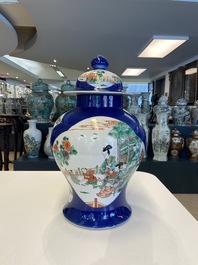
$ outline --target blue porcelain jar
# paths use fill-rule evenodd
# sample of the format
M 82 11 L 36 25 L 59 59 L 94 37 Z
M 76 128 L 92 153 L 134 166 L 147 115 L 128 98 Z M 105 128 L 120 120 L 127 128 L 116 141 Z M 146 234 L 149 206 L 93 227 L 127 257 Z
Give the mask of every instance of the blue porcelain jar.
M 111 72 L 106 71 L 108 63 L 105 58 L 101 56 L 97 56 L 92 62 L 94 70 L 85 73 L 80 76 L 76 83 L 77 104 L 76 108 L 64 114 L 56 121 L 52 132 L 51 143 L 55 161 L 65 176 L 71 187 L 72 193 L 72 200 L 66 204 L 63 210 L 64 215 L 66 219 L 75 224 L 85 228 L 96 229 L 111 228 L 126 222 L 131 215 L 132 210 L 126 200 L 125 193 L 127 185 L 131 177 L 138 167 L 144 155 L 145 149 L 145 134 L 144 130 L 140 125 L 136 117 L 131 115 L 123 109 L 123 101 L 122 82 L 120 78 Z
M 38 79 L 38 82 L 33 84 L 31 90 L 32 88 L 32 92 L 27 98 L 27 109 L 29 114 L 31 118 L 37 120 L 38 123 L 45 123 L 50 122 L 50 115 L 54 105 L 53 97 L 52 96 L 48 91 L 48 85 L 42 82 L 42 79 Z

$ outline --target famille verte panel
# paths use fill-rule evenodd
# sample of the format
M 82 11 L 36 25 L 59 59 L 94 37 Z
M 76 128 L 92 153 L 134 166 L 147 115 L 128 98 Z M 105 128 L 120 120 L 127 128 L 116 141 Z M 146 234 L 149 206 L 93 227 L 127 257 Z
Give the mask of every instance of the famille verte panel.
M 113 202 L 120 193 L 122 189 L 128 182 L 131 176 L 136 170 L 144 154 L 144 145 L 142 141 L 135 133 L 132 128 L 122 121 L 113 118 L 102 116 L 88 118 L 77 123 L 68 130 L 58 135 L 53 144 L 53 150 L 56 161 L 59 167 L 80 198 L 89 206 L 95 208 L 104 207 Z

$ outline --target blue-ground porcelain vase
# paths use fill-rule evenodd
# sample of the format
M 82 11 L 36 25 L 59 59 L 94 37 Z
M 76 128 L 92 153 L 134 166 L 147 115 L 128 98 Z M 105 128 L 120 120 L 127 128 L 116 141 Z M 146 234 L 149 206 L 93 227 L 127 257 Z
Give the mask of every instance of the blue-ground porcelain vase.
M 28 112 L 30 115 L 31 119 L 33 119 L 37 120 L 38 123 L 46 123 L 50 122 L 50 115 L 54 105 L 53 97 L 52 96 L 48 91 L 48 85 L 44 83 L 43 83 L 41 79 L 38 79 L 38 82 L 33 84 L 31 90 L 32 88 L 32 92 L 27 98 L 27 106 Z
M 106 71 L 107 63 L 106 59 L 101 56 L 97 56 L 92 62 L 93 71 L 86 72 L 79 77 L 76 84 L 77 104 L 76 108 L 62 115 L 55 123 L 51 138 L 51 144 L 56 162 L 70 184 L 72 192 L 72 198 L 65 206 L 63 210 L 64 216 L 72 223 L 85 228 L 96 229 L 101 229 L 115 227 L 127 221 L 132 212 L 130 205 L 126 201 L 125 193 L 127 185 L 131 177 L 138 167 L 144 155 L 145 149 L 145 134 L 144 130 L 140 125 L 136 117 L 131 115 L 123 109 L 123 104 L 122 83 L 120 78 L 110 72 Z

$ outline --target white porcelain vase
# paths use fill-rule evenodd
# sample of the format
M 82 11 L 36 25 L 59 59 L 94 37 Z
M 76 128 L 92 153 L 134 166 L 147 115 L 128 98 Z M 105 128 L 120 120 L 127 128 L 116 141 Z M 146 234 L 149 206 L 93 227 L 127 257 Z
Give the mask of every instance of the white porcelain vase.
M 150 93 L 148 92 L 143 92 L 141 93 L 142 97 L 141 112 L 144 113 L 149 113 L 151 110 L 149 102 L 149 97 Z
M 160 112 L 156 113 L 157 118 L 157 122 L 155 126 L 152 131 L 152 146 L 154 155 L 153 160 L 160 161 L 167 161 L 167 156 L 169 148 L 170 142 L 170 130 L 167 123 L 169 113 L 167 112 Z
M 24 131 L 23 135 L 24 145 L 25 151 L 28 157 L 31 158 L 35 158 L 39 156 L 40 146 L 41 146 L 42 134 L 40 130 L 38 128 L 37 130 L 36 123 L 38 121 L 34 120 L 28 120 L 29 128 Z
M 128 109 L 127 109 L 130 114 L 137 116 L 139 112 L 140 113 L 141 112 L 141 108 L 138 104 L 138 99 L 140 96 L 140 94 L 133 94 L 129 96 L 129 102 Z
M 137 117 L 145 132 L 146 136 L 146 150 L 144 154 L 144 158 L 146 158 L 147 157 L 148 143 L 149 138 L 150 134 L 150 130 L 148 126 L 148 119 L 149 119 L 151 114 L 149 113 L 139 113 L 138 112 Z
M 46 139 L 44 145 L 44 152 L 48 157 L 50 159 L 54 159 L 54 156 L 52 151 L 51 142 L 50 144 L 51 135 L 53 127 L 49 127 L 48 129 L 48 133 L 46 137 Z

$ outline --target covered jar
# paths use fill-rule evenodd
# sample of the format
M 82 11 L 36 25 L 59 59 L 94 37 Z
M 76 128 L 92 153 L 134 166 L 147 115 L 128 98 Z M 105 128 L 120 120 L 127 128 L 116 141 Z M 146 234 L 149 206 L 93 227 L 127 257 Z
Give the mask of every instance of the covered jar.
M 173 123 L 176 125 L 190 125 L 191 123 L 191 110 L 189 106 L 187 104 L 187 100 L 183 98 L 181 98 L 176 101 L 176 106 L 173 107 L 172 112 Z
M 67 82 L 61 86 L 60 93 L 56 98 L 55 100 L 56 112 L 56 118 L 60 117 L 62 114 L 72 109 L 76 106 L 76 95 L 74 94 L 69 94 L 69 95 L 65 92 L 70 91 L 75 91 L 75 86 L 71 84 L 71 81 L 69 80 L 67 80 Z
M 171 132 L 171 137 L 169 149 L 169 157 L 172 158 L 179 158 L 181 155 L 184 145 L 184 139 L 181 135 L 180 131 L 175 128 Z
M 32 93 L 29 94 L 27 98 L 27 109 L 29 114 L 31 118 L 37 120 L 38 123 L 43 123 L 50 122 L 50 115 L 54 105 L 53 97 L 52 96 L 49 92 L 48 88 L 48 84 L 44 83 L 43 83 L 42 79 L 38 79 L 38 81 L 31 86 Z
M 188 154 L 188 158 L 191 160 L 196 161 L 198 161 L 198 130 L 196 130 L 192 132 L 189 138 L 186 139 L 186 146 Z
M 138 167 L 144 155 L 145 149 L 145 134 L 144 130 L 140 125 L 136 117 L 131 115 L 123 109 L 123 89 L 121 79 L 115 74 L 107 71 L 108 63 L 105 57 L 100 55 L 95 58 L 91 62 L 93 70 L 87 72 L 80 75 L 76 83 L 76 87 L 77 103 L 75 108 L 59 117 L 55 123 L 54 128 L 52 132 L 51 143 L 56 163 L 65 176 L 70 185 L 72 193 L 70 201 L 66 203 L 63 213 L 67 220 L 81 227 L 95 229 L 99 229 L 115 227 L 127 221 L 130 216 L 132 211 L 130 205 L 127 203 L 125 193 L 127 185 L 131 177 Z M 68 95 L 74 92 L 67 91 Z

